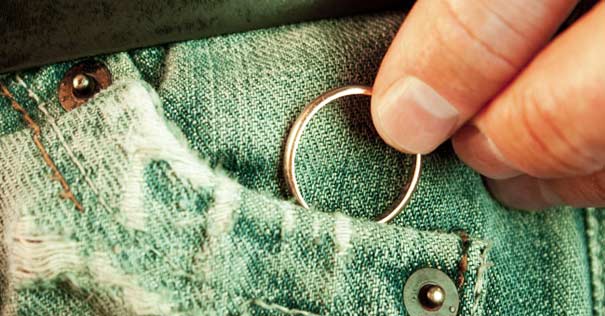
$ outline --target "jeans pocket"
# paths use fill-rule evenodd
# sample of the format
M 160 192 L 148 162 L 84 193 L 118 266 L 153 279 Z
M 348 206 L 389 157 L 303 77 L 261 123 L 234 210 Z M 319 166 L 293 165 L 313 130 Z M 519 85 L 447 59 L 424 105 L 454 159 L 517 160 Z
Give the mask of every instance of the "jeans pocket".
M 44 306 L 45 312 L 76 315 L 99 314 L 135 315 L 214 314 L 388 315 L 405 314 L 404 285 L 414 271 L 427 267 L 441 270 L 455 283 L 460 300 L 457 315 L 471 315 L 480 310 L 485 281 L 487 243 L 450 233 L 428 232 L 352 218 L 342 214 L 305 210 L 287 201 L 244 187 L 220 170 L 213 168 L 190 150 L 184 138 L 162 115 L 160 101 L 154 89 L 140 81 L 116 82 L 85 105 L 40 126 L 41 144 L 69 189 L 51 172 L 27 129 L 1 137 L 0 186 L 2 212 L 14 214 L 6 225 L 5 239 L 9 265 L 7 274 L 20 313 L 28 314 Z

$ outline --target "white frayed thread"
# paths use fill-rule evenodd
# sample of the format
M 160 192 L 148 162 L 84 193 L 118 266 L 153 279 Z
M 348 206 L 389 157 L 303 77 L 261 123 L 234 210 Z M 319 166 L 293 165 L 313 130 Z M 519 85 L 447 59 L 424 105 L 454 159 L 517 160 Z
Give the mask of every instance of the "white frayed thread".
M 279 208 L 283 211 L 282 228 L 282 237 L 285 237 L 286 235 L 294 230 L 296 226 L 297 217 L 296 216 L 297 214 L 295 210 L 293 205 L 290 203 L 282 203 Z
M 74 277 L 78 275 L 90 274 L 94 281 L 108 288 L 117 288 L 122 292 L 122 296 L 113 298 L 122 301 L 137 315 L 169 315 L 173 307 L 170 303 L 166 302 L 159 293 L 150 292 L 139 286 L 138 277 L 127 275 L 114 268 L 108 255 L 99 251 L 92 255 L 90 261 L 80 254 L 78 244 L 74 241 L 67 240 L 63 237 L 58 235 L 35 235 L 31 233 L 36 226 L 34 217 L 22 217 L 13 227 L 11 236 L 13 243 L 11 250 L 11 274 L 17 288 L 29 286 L 35 280 L 50 280 L 64 274 L 77 287 L 79 283 Z
M 256 305 L 264 309 L 278 311 L 284 313 L 288 315 L 292 315 L 313 316 L 319 316 L 318 314 L 312 313 L 307 311 L 295 309 L 291 309 L 277 304 L 271 303 L 267 303 L 262 300 L 258 299 L 252 300 L 252 304 Z
M 212 187 L 215 182 L 215 177 L 210 167 L 203 163 L 200 158 L 188 148 L 186 142 L 179 141 L 176 130 L 168 130 L 169 121 L 160 116 L 158 109 L 160 105 L 159 97 L 153 92 L 148 90 L 142 85 L 135 85 L 123 94 L 123 99 L 119 101 L 128 104 L 133 112 L 133 119 L 135 123 L 123 137 L 123 148 L 129 161 L 129 167 L 125 179 L 121 209 L 125 218 L 124 225 L 137 230 L 144 230 L 147 213 L 144 208 L 144 184 L 143 175 L 145 167 L 152 161 L 164 160 L 169 163 L 174 173 L 182 179 L 189 181 L 193 187 Z M 110 125 L 116 123 L 124 113 L 119 107 L 106 107 L 104 114 Z
M 337 255 L 342 255 L 346 254 L 351 245 L 350 241 L 351 241 L 353 230 L 351 219 L 344 215 L 339 213 L 335 214 L 335 233 L 336 251 Z
M 11 254 L 14 247 L 14 242 L 11 236 L 11 230 L 14 225 L 18 211 L 17 207 L 11 206 L 16 204 L 14 198 L 20 195 L 15 193 L 14 183 L 2 183 L 9 186 L 7 188 L 0 184 L 0 190 L 4 189 L 4 194 L 0 199 L 0 269 L 4 270 L 0 272 L 0 278 L 7 278 L 0 285 L 0 295 L 3 299 L 1 303 L 5 305 L 0 310 L 0 316 L 17 316 L 17 295 L 13 285 L 14 261 Z M 8 171 L 9 176 L 14 172 Z M 13 164 L 9 160 L 8 164 Z M 13 176 L 12 179 L 16 178 Z
M 471 310 L 471 315 L 476 315 L 479 309 L 480 302 L 484 294 L 485 273 L 487 269 L 493 266 L 492 262 L 487 261 L 487 255 L 489 251 L 492 247 L 492 243 L 488 243 L 484 250 L 482 252 L 480 256 L 480 264 L 478 268 L 476 276 L 476 280 L 473 291 L 474 298 L 474 302 L 473 306 Z
M 215 201 L 208 211 L 208 217 L 207 232 L 209 237 L 217 237 L 231 230 L 234 219 L 234 211 L 240 207 L 241 199 L 241 186 L 225 176 L 226 177 L 216 177 L 218 182 L 215 188 L 214 197 L 215 195 Z
M 311 229 L 312 235 L 314 238 L 318 238 L 321 237 L 322 231 L 322 225 L 324 222 L 320 219 L 314 217 L 314 218 L 311 219 L 312 223 L 311 224 Z
M 121 297 L 115 299 L 120 299 L 137 315 L 170 315 L 173 308 L 172 304 L 165 301 L 163 296 L 158 293 L 150 292 L 137 285 L 137 278 L 121 273 L 112 266 L 111 261 L 107 254 L 103 253 L 95 253 L 89 267 L 91 273 L 97 282 L 122 289 Z
M 76 242 L 65 240 L 62 236 L 54 235 L 35 235 L 31 233 L 34 229 L 36 219 L 33 217 L 23 217 L 14 223 L 10 236 L 12 243 L 9 251 L 12 259 L 10 268 L 11 274 L 15 281 L 16 285 L 25 284 L 29 281 L 37 279 L 49 279 L 67 271 L 76 273 L 82 270 L 83 264 L 79 255 Z

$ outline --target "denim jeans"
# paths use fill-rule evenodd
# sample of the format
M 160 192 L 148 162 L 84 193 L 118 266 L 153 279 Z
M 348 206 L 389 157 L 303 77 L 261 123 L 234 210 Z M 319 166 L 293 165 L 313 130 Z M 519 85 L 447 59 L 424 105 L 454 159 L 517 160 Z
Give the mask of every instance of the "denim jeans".
M 403 187 L 412 159 L 385 146 L 372 127 L 367 97 L 352 97 L 324 109 L 307 127 L 299 150 L 297 175 L 311 211 L 296 206 L 285 188 L 281 170 L 281 155 L 289 127 L 305 104 L 328 89 L 348 84 L 371 84 L 384 53 L 401 22 L 402 13 L 384 13 L 278 27 L 96 57 L 110 69 L 114 83 L 79 108 L 68 112 L 61 108 L 56 88 L 66 71 L 80 61 L 60 63 L 0 77 L 7 91 L 0 99 L 0 264 L 0 315 L 406 315 L 404 284 L 416 270 L 429 267 L 444 271 L 456 285 L 460 302 L 457 315 L 605 315 L 605 295 L 601 244 L 605 242 L 605 215 L 599 210 L 562 207 L 534 213 L 508 209 L 490 197 L 479 175 L 461 163 L 447 144 L 425 158 L 423 176 L 409 206 L 390 224 L 377 224 L 371 219 L 385 210 Z

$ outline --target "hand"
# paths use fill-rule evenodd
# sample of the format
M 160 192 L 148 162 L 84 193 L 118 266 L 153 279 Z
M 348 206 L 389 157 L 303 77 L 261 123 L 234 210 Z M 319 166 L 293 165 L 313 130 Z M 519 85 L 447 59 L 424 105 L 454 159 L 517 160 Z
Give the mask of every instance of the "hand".
M 493 195 L 505 204 L 516 208 L 536 209 L 554 205 L 605 206 L 605 1 L 600 1 L 578 21 L 550 42 L 552 36 L 576 4 L 575 0 L 528 1 L 524 0 L 419 0 L 410 12 L 386 54 L 375 82 L 372 100 L 372 117 L 377 130 L 386 142 L 400 151 L 411 153 L 429 153 L 451 136 L 456 154 L 470 166 L 488 178 L 487 183 Z

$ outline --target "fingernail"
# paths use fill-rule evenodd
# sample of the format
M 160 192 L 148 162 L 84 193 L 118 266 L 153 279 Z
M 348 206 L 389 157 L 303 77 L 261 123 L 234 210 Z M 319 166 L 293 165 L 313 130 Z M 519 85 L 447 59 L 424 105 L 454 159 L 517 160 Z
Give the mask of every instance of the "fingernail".
M 492 195 L 504 204 L 514 208 L 526 210 L 539 210 L 548 207 L 563 204 L 561 198 L 544 183 L 540 180 L 526 176 L 517 177 L 503 180 L 495 180 L 487 179 L 486 183 Z
M 522 173 L 509 166 L 507 160 L 493 142 L 483 133 L 473 125 L 466 125 L 456 132 L 456 134 L 453 139 L 453 143 L 454 149 L 458 156 L 468 165 L 480 173 L 492 179 L 504 179 L 514 177 Z
M 377 127 L 393 146 L 401 150 L 412 153 L 426 153 L 432 151 L 448 137 L 457 125 L 459 114 L 458 110 L 431 87 L 417 78 L 409 76 L 398 80 L 388 89 L 377 109 L 378 118 Z

